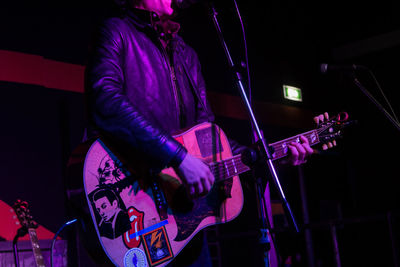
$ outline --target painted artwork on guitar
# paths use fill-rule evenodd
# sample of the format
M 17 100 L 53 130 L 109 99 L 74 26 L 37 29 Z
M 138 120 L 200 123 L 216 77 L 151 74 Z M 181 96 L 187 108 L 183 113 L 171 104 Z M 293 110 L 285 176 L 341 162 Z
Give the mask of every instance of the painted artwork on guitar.
M 113 263 L 118 266 L 163 266 L 172 260 L 200 230 L 209 225 L 226 222 L 238 216 L 243 206 L 243 196 L 238 174 L 240 170 L 249 169 L 243 165 L 232 165 L 236 160 L 227 162 L 224 166 L 230 166 L 232 176 L 226 177 L 226 173 L 221 167 L 212 163 L 232 158 L 228 140 L 223 132 L 215 125 L 203 123 L 175 137 L 180 142 L 188 149 L 189 153 L 209 163 L 216 177 L 225 177 L 219 182 L 219 186 L 215 186 L 207 196 L 193 201 L 188 198 L 179 178 L 172 169 L 166 169 L 152 181 L 150 177 L 135 177 L 121 161 L 102 140 L 98 139 L 91 146 L 86 156 L 83 173 L 86 194 L 95 227 L 104 250 Z M 142 182 L 147 179 L 152 182 Z

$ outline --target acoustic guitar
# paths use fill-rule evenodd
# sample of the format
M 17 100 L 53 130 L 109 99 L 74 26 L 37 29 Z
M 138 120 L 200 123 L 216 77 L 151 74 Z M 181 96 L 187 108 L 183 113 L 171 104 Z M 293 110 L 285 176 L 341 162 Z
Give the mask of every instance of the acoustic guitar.
M 241 155 L 233 155 L 226 135 L 216 124 L 202 123 L 174 137 L 192 154 L 207 163 L 215 177 L 215 183 L 207 196 L 193 200 L 189 199 L 179 177 L 171 167 L 156 175 L 146 175 L 141 170 L 145 168 L 143 161 L 132 161 L 121 155 L 107 139 L 99 138 L 90 143 L 89 149 L 84 152 L 85 157 L 82 170 L 85 194 L 97 236 L 107 256 L 117 266 L 163 266 L 171 262 L 199 231 L 208 226 L 227 222 L 232 220 L 240 214 L 243 204 L 243 193 L 238 175 L 251 169 L 241 161 Z M 338 138 L 342 133 L 342 129 L 349 123 L 345 114 L 322 124 L 319 128 L 270 144 L 273 160 L 288 156 L 290 142 L 300 142 L 300 135 L 306 136 L 311 146 Z

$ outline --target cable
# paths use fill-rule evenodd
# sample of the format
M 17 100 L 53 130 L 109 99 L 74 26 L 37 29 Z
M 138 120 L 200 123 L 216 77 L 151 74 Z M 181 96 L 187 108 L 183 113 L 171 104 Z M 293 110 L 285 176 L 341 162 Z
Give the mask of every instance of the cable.
M 400 123 L 390 103 L 383 91 L 380 85 L 372 71 L 368 69 L 368 72 L 372 77 L 384 99 L 388 106 L 391 111 L 394 118 L 397 123 Z
M 243 40 L 244 48 L 245 60 L 247 76 L 248 93 L 247 97 L 250 105 L 252 105 L 252 94 L 251 83 L 250 72 L 248 54 L 247 40 L 244 25 L 240 11 L 237 4 L 236 0 L 233 0 L 238 18 L 241 26 Z M 253 142 L 256 142 L 257 138 L 257 136 L 255 133 L 254 125 L 252 123 L 251 126 L 253 134 L 252 139 L 253 137 Z
M 65 227 L 74 223 L 77 222 L 77 219 L 73 219 L 73 220 L 68 221 L 62 225 L 55 235 L 54 235 L 51 246 L 50 255 L 50 259 L 51 267 L 53 267 L 53 254 L 55 242 L 58 236 Z

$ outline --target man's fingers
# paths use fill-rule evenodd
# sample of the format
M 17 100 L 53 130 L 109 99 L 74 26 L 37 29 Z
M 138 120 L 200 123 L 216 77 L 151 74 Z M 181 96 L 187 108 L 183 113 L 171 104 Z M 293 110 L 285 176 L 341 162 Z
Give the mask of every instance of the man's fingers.
M 317 116 L 319 117 L 318 118 L 319 122 L 317 123 L 322 123 L 324 120 L 324 116 L 325 115 L 321 114 Z
M 199 195 L 203 194 L 203 189 L 204 191 L 203 186 L 201 182 L 200 183 L 196 183 L 195 187 L 196 191 L 195 195 L 197 196 L 201 196 Z
M 314 150 L 310 147 L 309 142 L 309 141 L 305 136 L 301 136 L 300 139 L 302 142 L 302 146 L 306 151 L 307 155 L 306 156 L 310 155 L 314 153 Z
M 208 167 L 203 171 L 205 172 L 200 175 L 200 177 L 199 182 L 194 185 L 195 190 L 195 194 L 191 197 L 193 197 L 197 198 L 198 197 L 207 195 L 208 193 L 211 189 L 214 182 L 214 177 Z
M 209 183 L 210 183 L 210 186 L 211 188 L 214 183 L 215 181 L 215 178 L 213 174 L 207 166 L 207 175 Z
M 310 147 L 308 139 L 304 136 L 300 136 L 301 143 L 295 142 L 291 142 L 288 146 L 291 152 L 291 155 L 289 159 L 292 165 L 299 165 L 306 162 L 308 156 L 314 153 L 314 150 Z
M 188 187 L 188 192 L 189 196 L 194 197 L 196 193 L 196 190 L 194 185 L 190 185 L 186 186 Z
M 302 145 L 306 152 L 306 156 L 309 156 L 313 154 L 314 152 L 314 150 L 307 144 L 303 145 Z
M 201 179 L 202 184 L 203 188 L 203 192 L 201 193 L 205 194 L 209 192 L 211 188 L 211 185 L 209 179 L 205 178 L 203 179 Z
M 297 159 L 299 162 L 303 162 L 305 158 L 306 154 L 306 150 L 305 149 L 301 144 L 294 142 L 292 142 L 291 145 L 295 147 L 298 152 L 297 154 L 297 156 L 298 154 Z
M 324 112 L 324 113 L 314 117 L 313 119 L 316 124 L 319 124 L 326 120 L 329 120 L 329 114 L 326 112 Z
M 298 161 L 299 153 L 295 146 L 290 145 L 288 146 L 291 152 L 291 156 L 290 156 L 289 160 L 292 166 L 293 165 L 298 165 Z
M 212 185 L 214 182 L 214 177 L 208 165 L 199 159 L 189 154 L 188 153 L 182 162 L 178 168 L 176 168 L 176 173 L 181 177 L 182 183 L 186 186 L 188 194 L 191 198 L 196 198 L 206 194 L 211 190 Z
M 336 140 L 331 141 L 333 142 L 324 143 L 322 146 L 322 149 L 325 150 L 326 150 L 333 147 L 337 145 L 337 144 Z
M 206 176 L 203 180 L 202 178 L 203 190 L 203 195 L 207 194 L 211 189 L 213 185 L 215 179 L 213 175 L 209 169 L 207 169 Z

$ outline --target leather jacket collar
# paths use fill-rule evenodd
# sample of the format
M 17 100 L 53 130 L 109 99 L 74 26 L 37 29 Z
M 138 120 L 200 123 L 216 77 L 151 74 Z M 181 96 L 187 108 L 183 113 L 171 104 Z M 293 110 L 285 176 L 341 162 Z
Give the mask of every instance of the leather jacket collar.
M 128 16 L 135 25 L 142 29 L 146 28 L 146 27 L 155 29 L 159 35 L 161 39 L 167 40 L 171 39 L 176 36 L 180 28 L 180 24 L 171 20 L 161 21 L 158 15 L 154 12 L 149 11 L 140 9 L 133 8 L 127 11 Z

